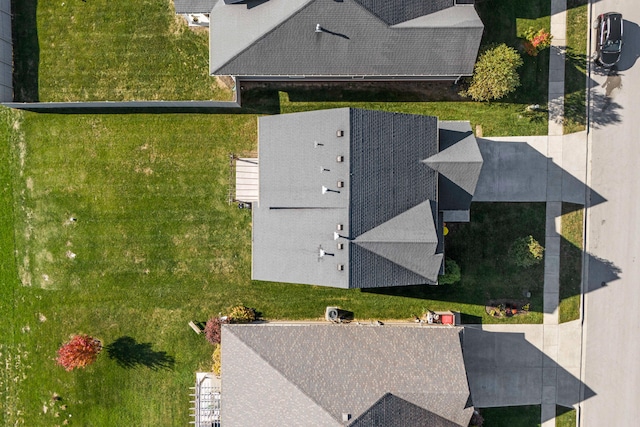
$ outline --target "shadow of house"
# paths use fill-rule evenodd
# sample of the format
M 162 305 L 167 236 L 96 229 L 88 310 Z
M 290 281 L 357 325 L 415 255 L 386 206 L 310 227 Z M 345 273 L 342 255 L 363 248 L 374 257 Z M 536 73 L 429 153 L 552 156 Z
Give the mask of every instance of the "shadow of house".
M 559 340 L 558 361 L 553 360 L 541 350 L 544 339 L 542 328 L 537 325 L 522 325 L 524 332 L 513 333 L 495 332 L 478 327 L 466 327 L 464 331 L 463 352 L 471 393 L 476 407 L 489 407 L 535 405 L 548 403 L 571 407 L 596 395 L 595 391 L 577 377 L 580 371 L 580 356 L 579 335 L 559 330 L 563 339 Z
M 106 346 L 107 353 L 109 358 L 115 360 L 119 366 L 129 369 L 136 368 L 141 366 L 149 368 L 153 370 L 172 369 L 174 365 L 175 361 L 174 357 L 169 355 L 163 351 L 153 351 L 151 343 L 138 343 L 134 338 L 127 336 L 122 336 L 112 343 Z
M 39 65 L 40 57 L 36 14 L 38 0 L 11 0 L 11 5 L 13 17 L 11 25 L 13 36 L 13 84 L 14 94 L 13 99 L 18 102 L 39 102 Z
M 607 200 L 593 189 L 588 188 L 582 179 L 576 177 L 584 167 L 580 164 L 570 165 L 567 158 L 567 166 L 575 166 L 573 172 L 561 167 L 546 155 L 547 137 L 523 137 L 521 141 L 516 137 L 507 139 L 478 139 L 478 145 L 485 160 L 480 175 L 473 200 L 475 202 L 536 202 L 561 201 L 584 205 L 586 192 L 590 195 L 589 206 L 595 206 Z M 563 151 L 575 153 L 572 158 L 581 158 L 576 150 L 586 150 L 566 137 L 562 143 L 567 145 Z

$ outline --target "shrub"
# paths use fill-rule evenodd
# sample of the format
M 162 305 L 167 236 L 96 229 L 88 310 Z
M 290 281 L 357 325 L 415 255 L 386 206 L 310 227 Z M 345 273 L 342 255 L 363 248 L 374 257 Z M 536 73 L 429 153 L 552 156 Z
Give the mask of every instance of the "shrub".
M 216 346 L 212 355 L 212 360 L 213 362 L 212 367 L 212 371 L 215 375 L 219 377 L 221 374 L 221 346 L 220 344 L 216 345 Z
M 207 341 L 214 345 L 220 344 L 221 340 L 221 327 L 223 323 L 228 323 L 228 320 L 223 320 L 219 317 L 211 317 L 207 322 L 204 330 Z
M 445 261 L 445 268 L 444 275 L 440 276 L 438 280 L 439 284 L 454 284 L 460 281 L 461 277 L 461 270 L 458 264 L 454 260 L 447 258 Z
M 532 56 L 536 56 L 541 51 L 551 46 L 552 36 L 550 33 L 543 29 L 541 29 L 536 32 L 533 28 L 534 27 L 530 27 L 525 33 L 526 42 L 524 44 L 525 50 L 528 54 Z
M 242 305 L 238 305 L 231 308 L 228 316 L 230 323 L 249 323 L 254 321 L 258 318 L 255 309 L 247 307 Z
M 58 351 L 56 362 L 65 368 L 65 370 L 70 371 L 76 368 L 83 368 L 93 363 L 102 349 L 101 341 L 88 335 L 73 335 L 71 340 L 61 346 Z
M 544 247 L 531 236 L 519 238 L 514 241 L 509 251 L 509 255 L 513 264 L 520 267 L 529 267 L 538 264 L 543 259 Z
M 467 90 L 460 93 L 464 96 L 470 96 L 473 100 L 482 101 L 497 100 L 516 90 L 520 85 L 520 81 L 517 69 L 524 64 L 519 52 L 503 43 L 495 47 L 491 47 L 481 54 L 475 66 L 472 80 Z
M 482 427 L 483 423 L 484 423 L 484 419 L 481 415 L 477 410 L 474 410 L 473 414 L 471 418 L 469 426 L 472 427 Z

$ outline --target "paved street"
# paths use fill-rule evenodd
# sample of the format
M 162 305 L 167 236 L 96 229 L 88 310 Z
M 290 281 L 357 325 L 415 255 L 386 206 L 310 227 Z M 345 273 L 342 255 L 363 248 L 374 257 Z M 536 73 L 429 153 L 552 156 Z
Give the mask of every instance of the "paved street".
M 638 334 L 640 323 L 638 308 L 640 304 L 640 268 L 636 258 L 640 258 L 640 232 L 638 222 L 640 215 L 640 200 L 637 196 L 640 185 L 640 114 L 640 73 L 637 59 L 640 54 L 640 9 L 634 0 L 604 0 L 592 2 L 592 17 L 604 12 L 614 11 L 623 13 L 625 44 L 617 75 L 603 75 L 600 69 L 592 69 L 591 77 L 595 82 L 591 92 L 591 130 L 589 142 L 591 170 L 589 185 L 608 201 L 588 209 L 586 250 L 591 254 L 590 260 L 600 259 L 604 262 L 590 262 L 586 286 L 582 381 L 594 390 L 596 395 L 581 404 L 581 425 L 587 427 L 636 425 L 640 417 L 640 364 L 638 360 L 640 345 Z

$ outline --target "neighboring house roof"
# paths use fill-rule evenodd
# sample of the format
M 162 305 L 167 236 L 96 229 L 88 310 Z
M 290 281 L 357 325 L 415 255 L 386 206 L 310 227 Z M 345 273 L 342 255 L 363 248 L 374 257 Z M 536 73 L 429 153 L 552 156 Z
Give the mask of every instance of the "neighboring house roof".
M 475 186 L 481 165 L 476 157 L 479 152 L 473 135 L 457 122 L 439 122 L 435 117 L 345 108 L 263 117 L 259 119 L 259 187 L 258 202 L 253 204 L 253 233 L 252 278 L 256 280 L 312 284 L 348 288 L 395 286 L 435 283 L 442 268 L 443 254 L 441 191 L 438 187 L 441 175 L 446 174 L 465 189 L 459 190 L 463 198 Z M 464 167 L 471 167 L 471 173 L 463 172 L 447 152 L 456 153 Z M 444 130 L 448 144 L 440 157 L 438 139 Z M 471 199 L 456 203 L 455 209 L 468 211 Z
M 210 13 L 217 0 L 174 0 L 175 9 L 177 14 L 189 14 L 206 13 Z
M 449 78 L 472 74 L 484 26 L 472 5 L 456 5 L 454 0 L 339 0 L 251 0 L 236 4 L 227 4 L 222 0 L 217 0 L 210 17 L 210 74 L 255 77 L 319 76 L 324 77 L 376 76 L 434 77 Z M 317 24 L 324 30 L 316 32 Z
M 356 426 L 360 427 L 418 425 L 427 425 L 434 427 L 467 426 L 473 412 L 461 348 L 461 328 L 437 328 L 406 326 L 374 326 L 299 324 L 224 325 L 222 329 L 222 398 L 221 423 L 228 427 L 254 425 L 323 426 Z M 349 422 L 343 422 L 343 414 L 350 414 Z

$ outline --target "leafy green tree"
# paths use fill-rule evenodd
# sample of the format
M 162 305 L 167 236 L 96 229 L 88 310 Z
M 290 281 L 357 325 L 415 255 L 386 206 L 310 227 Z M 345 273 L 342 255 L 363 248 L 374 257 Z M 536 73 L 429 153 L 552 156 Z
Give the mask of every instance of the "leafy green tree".
M 462 95 L 469 96 L 474 100 L 479 101 L 487 101 L 499 99 L 516 90 L 520 85 L 520 79 L 516 69 L 523 65 L 523 61 L 518 51 L 504 44 L 500 44 L 484 51 L 480 56 L 475 66 L 472 80 L 467 90 L 461 92 Z

